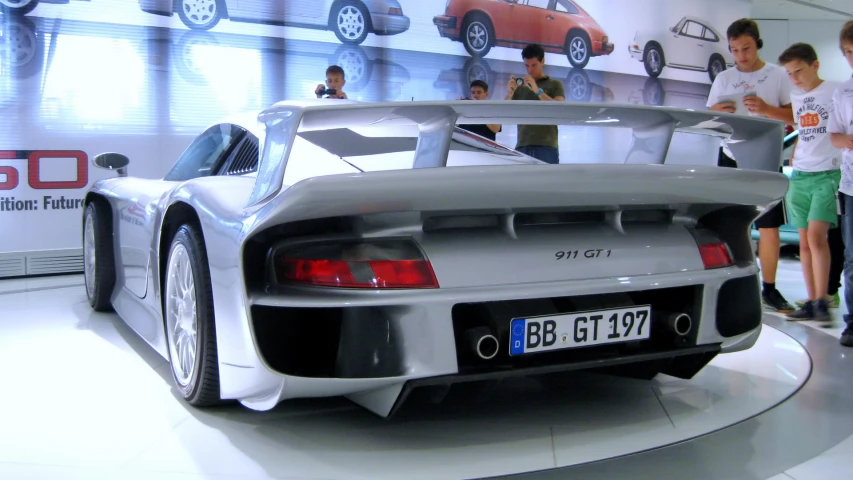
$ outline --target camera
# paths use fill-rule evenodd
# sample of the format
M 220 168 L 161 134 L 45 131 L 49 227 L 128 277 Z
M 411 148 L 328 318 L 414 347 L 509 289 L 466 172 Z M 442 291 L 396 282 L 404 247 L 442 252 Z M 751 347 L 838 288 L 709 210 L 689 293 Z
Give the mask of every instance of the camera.
M 525 83 L 524 82 L 523 78 L 516 78 L 516 84 L 517 86 L 521 86 Z
M 332 95 L 336 95 L 337 93 L 336 89 L 328 89 L 324 87 L 319 91 L 317 92 L 319 96 L 327 95 L 331 96 Z

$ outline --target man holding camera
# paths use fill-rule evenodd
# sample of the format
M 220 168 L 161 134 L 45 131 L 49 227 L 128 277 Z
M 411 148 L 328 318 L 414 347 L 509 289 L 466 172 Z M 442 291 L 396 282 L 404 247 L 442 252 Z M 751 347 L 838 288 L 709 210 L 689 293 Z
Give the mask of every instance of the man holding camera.
M 508 83 L 508 93 L 505 99 L 513 100 L 565 101 L 565 94 L 562 82 L 545 75 L 543 71 L 545 51 L 539 44 L 530 44 L 525 47 L 521 53 L 528 74 L 519 80 L 513 75 Z M 559 164 L 558 125 L 517 125 L 517 142 L 516 149 L 520 152 L 551 164 Z
M 314 92 L 317 98 L 322 98 L 324 95 L 328 98 L 347 99 L 346 93 L 342 90 L 346 82 L 344 70 L 340 66 L 332 65 L 326 69 L 326 80 L 325 84 L 319 84 Z

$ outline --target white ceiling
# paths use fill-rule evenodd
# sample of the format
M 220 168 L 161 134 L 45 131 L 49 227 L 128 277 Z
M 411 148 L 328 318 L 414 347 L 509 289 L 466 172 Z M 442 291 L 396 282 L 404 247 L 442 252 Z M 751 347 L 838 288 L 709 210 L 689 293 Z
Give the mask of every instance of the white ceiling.
M 853 17 L 853 0 L 752 0 L 751 17 L 757 19 L 817 20 L 836 20 L 845 21 Z

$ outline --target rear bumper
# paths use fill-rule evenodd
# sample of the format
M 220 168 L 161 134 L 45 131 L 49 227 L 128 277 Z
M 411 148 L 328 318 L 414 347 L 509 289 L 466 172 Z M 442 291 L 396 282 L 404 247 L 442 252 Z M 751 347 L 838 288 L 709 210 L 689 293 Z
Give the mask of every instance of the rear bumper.
M 664 371 L 681 372 L 687 379 L 720 352 L 749 349 L 760 326 L 761 312 L 756 267 L 732 268 L 718 270 L 617 279 L 599 279 L 499 288 L 471 288 L 373 292 L 344 291 L 301 287 L 279 292 L 250 294 L 250 329 L 253 333 L 255 368 L 220 365 L 220 370 L 239 387 L 239 395 L 229 395 L 251 408 L 266 411 L 285 399 L 303 397 L 346 396 L 380 416 L 391 416 L 414 388 L 548 373 L 616 367 L 622 369 L 646 362 L 660 362 Z M 509 320 L 515 316 L 543 314 L 534 307 L 557 305 L 556 313 L 562 313 L 558 297 L 572 299 L 582 296 L 608 295 L 615 292 L 638 294 L 634 301 L 651 304 L 653 310 L 666 311 L 672 309 L 689 311 L 695 325 L 688 338 L 673 342 L 665 335 L 653 334 L 649 341 L 575 348 L 522 356 L 509 356 Z M 465 344 L 464 334 L 474 326 L 490 326 L 499 341 L 499 355 L 489 360 L 480 359 Z M 718 300 L 727 291 L 743 291 L 737 298 Z M 225 382 L 223 392 L 238 392 Z M 726 309 L 726 304 L 736 305 L 738 309 Z
M 397 15 L 381 14 L 371 13 L 371 21 L 374 34 L 381 35 L 392 35 L 402 33 L 408 30 L 411 24 L 409 17 L 402 15 Z
M 615 45 L 613 43 L 605 42 L 594 42 L 593 49 L 593 55 L 598 56 L 608 55 L 612 53 L 615 49 Z
M 172 16 L 173 12 L 172 8 L 173 4 L 172 0 L 139 0 L 140 9 L 144 12 L 157 15 L 166 16 Z
M 455 16 L 440 15 L 433 18 L 433 22 L 437 29 L 440 36 L 444 38 L 448 38 L 452 40 L 458 40 L 459 36 L 459 29 L 458 18 Z

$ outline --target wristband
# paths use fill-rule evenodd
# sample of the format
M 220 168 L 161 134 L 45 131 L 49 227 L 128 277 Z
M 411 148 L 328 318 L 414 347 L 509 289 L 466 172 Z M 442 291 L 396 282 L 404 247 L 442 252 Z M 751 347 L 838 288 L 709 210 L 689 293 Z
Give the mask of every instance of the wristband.
M 540 96 L 544 93 L 544 91 L 540 86 L 540 88 L 537 93 L 537 94 L 535 95 Z

